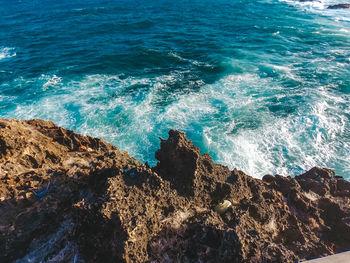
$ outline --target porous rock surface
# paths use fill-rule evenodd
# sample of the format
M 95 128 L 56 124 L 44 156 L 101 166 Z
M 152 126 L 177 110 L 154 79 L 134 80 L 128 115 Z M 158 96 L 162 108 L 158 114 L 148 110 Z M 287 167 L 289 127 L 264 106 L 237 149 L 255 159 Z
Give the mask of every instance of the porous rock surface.
M 208 154 L 201 155 L 200 150 L 191 143 L 182 132 L 171 130 L 167 140 L 162 139 L 160 149 L 156 153 L 158 164 L 151 168 L 129 156 L 126 152 L 121 153 L 116 147 L 101 140 L 58 127 L 53 123 L 40 120 L 22 121 L 11 119 L 0 121 L 0 262 L 293 262 L 339 252 L 350 249 L 350 183 L 335 175 L 332 170 L 316 167 L 296 178 L 267 175 L 261 180 L 255 179 L 236 169 L 230 171 L 227 167 L 215 164 Z M 224 200 L 229 200 L 233 205 L 220 215 L 214 208 Z

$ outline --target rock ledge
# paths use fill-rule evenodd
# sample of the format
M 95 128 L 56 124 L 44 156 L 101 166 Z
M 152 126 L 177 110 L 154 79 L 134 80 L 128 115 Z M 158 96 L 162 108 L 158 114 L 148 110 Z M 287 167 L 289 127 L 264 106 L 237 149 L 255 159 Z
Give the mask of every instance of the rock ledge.
M 53 123 L 40 120 L 23 121 L 1 119 L 0 127 L 0 262 L 250 262 L 294 262 L 332 254 L 350 249 L 350 183 L 337 175 L 330 169 L 314 167 L 309 171 L 294 178 L 289 177 L 266 175 L 263 180 L 255 179 L 236 169 L 230 171 L 227 167 L 215 164 L 208 154 L 201 155 L 199 149 L 192 144 L 181 131 L 170 130 L 168 140 L 161 140 L 161 147 L 156 153 L 158 164 L 151 168 L 131 157 L 126 152 L 121 153 L 116 147 L 101 140 L 58 127 Z M 223 202 L 230 205 L 219 211 L 216 207 Z

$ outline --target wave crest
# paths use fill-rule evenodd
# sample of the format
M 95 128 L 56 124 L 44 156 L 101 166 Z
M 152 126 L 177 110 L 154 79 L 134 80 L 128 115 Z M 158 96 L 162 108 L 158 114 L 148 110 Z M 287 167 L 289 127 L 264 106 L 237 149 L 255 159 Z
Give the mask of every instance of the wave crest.
M 0 49 L 0 60 L 7 59 L 5 58 L 10 58 L 16 56 L 15 48 L 7 47 L 3 47 L 1 48 Z

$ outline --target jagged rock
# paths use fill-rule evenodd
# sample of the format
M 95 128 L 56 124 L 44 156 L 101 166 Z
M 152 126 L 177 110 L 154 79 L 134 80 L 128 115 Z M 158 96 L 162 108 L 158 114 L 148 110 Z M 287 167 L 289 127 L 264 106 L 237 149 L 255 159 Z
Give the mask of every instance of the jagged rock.
M 350 183 L 335 174 L 329 169 L 316 167 L 296 178 L 267 175 L 261 180 L 255 179 L 236 169 L 230 171 L 227 167 L 215 164 L 208 154 L 201 155 L 200 150 L 192 144 L 182 132 L 170 130 L 168 140 L 161 140 L 161 147 L 156 153 L 157 165 L 152 168 L 137 161 L 126 153 L 122 153 L 114 146 L 99 139 L 81 135 L 59 127 L 53 123 L 40 120 L 21 121 L 11 119 L 0 122 L 0 262 L 213 262 L 293 262 L 330 254 L 350 249 Z M 221 211 L 215 209 L 222 201 L 231 204 Z

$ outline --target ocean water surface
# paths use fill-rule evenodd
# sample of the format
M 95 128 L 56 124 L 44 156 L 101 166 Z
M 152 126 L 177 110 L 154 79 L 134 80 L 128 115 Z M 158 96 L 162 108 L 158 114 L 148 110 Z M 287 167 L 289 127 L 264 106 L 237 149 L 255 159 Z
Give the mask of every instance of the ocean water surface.
M 167 131 L 172 128 L 184 131 L 203 152 L 209 152 L 217 162 L 240 169 L 255 177 L 260 177 L 267 173 L 289 175 L 296 175 L 314 166 L 331 167 L 338 174 L 350 178 L 350 10 L 326 10 L 329 4 L 341 3 L 340 0 L 301 3 L 293 0 L 172 0 L 117 0 L 113 1 L 83 0 L 0 0 L 0 117 L 25 119 L 40 118 L 53 121 L 57 124 L 84 134 L 100 137 L 124 150 L 140 160 L 155 164 L 154 152 L 159 148 L 159 136 L 167 139 Z

